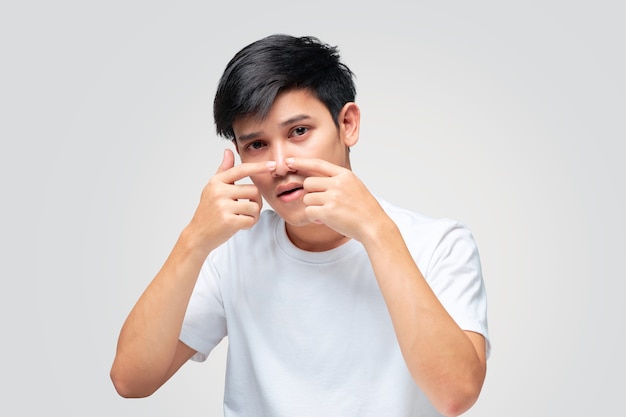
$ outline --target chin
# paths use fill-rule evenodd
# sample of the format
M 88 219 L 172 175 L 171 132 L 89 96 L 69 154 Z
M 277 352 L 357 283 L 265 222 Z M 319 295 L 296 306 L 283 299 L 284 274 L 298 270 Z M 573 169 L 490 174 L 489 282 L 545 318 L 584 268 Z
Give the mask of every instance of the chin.
M 304 215 L 299 216 L 292 214 L 294 213 L 290 213 L 284 214 L 286 213 L 277 212 L 280 217 L 288 224 L 294 227 L 298 227 L 307 226 L 313 223 L 307 219 Z
M 287 223 L 294 226 L 305 225 L 311 223 L 306 217 L 304 213 L 304 208 L 300 206 L 298 207 L 286 207 L 278 201 L 269 201 L 266 199 L 267 202 L 274 212 L 275 212 Z
M 300 219 L 300 221 L 291 221 L 288 219 L 284 219 L 287 224 L 293 227 L 303 227 L 312 225 L 316 225 L 317 226 L 318 225 L 312 222 L 307 219 Z
M 304 213 L 304 210 L 290 210 L 283 207 L 277 210 L 274 208 L 276 212 L 285 222 L 291 226 L 298 227 L 305 226 L 313 224 L 306 216 Z

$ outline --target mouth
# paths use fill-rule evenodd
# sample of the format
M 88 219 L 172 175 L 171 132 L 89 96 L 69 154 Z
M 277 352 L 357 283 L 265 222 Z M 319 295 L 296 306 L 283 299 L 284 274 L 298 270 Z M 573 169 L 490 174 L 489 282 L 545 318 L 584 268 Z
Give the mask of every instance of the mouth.
M 280 198 L 280 197 L 292 194 L 298 191 L 303 189 L 303 187 L 301 186 L 295 186 L 295 187 L 287 189 L 278 193 L 278 197 Z
M 291 203 L 300 200 L 304 195 L 304 190 L 303 185 L 301 181 L 290 181 L 279 186 L 276 190 L 276 198 L 284 203 Z

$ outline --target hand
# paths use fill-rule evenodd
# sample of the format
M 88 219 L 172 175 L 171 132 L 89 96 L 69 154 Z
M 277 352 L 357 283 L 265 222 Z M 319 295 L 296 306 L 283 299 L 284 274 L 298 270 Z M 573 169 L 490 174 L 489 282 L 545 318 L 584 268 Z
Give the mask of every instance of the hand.
M 305 213 L 310 221 L 323 224 L 346 236 L 350 237 L 362 242 L 369 236 L 373 236 L 380 222 L 389 219 L 379 203 L 355 174 L 350 170 L 320 159 L 296 158 L 287 158 L 286 163 L 290 168 L 307 176 L 303 184 L 304 189 L 307 193 L 303 199 L 305 206 Z
M 245 163 L 235 166 L 233 151 L 226 149 L 222 162 L 216 173 L 209 181 L 202 191 L 200 202 L 191 221 L 187 227 L 187 231 L 191 233 L 192 239 L 195 245 L 199 245 L 209 251 L 220 245 L 240 230 L 250 228 L 258 221 L 262 205 L 262 198 L 256 186 L 252 184 L 235 184 L 235 182 L 249 176 L 271 171 L 275 165 L 271 162 Z

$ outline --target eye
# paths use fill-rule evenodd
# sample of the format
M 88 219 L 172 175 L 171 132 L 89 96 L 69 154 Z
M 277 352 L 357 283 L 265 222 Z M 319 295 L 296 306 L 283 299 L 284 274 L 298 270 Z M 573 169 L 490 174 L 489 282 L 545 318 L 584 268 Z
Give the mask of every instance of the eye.
M 264 142 L 263 142 L 259 140 L 255 140 L 251 142 L 246 147 L 246 149 L 256 150 L 260 149 L 265 146 Z
M 294 128 L 292 131 L 291 136 L 301 136 L 307 133 L 309 129 L 306 127 L 301 126 Z

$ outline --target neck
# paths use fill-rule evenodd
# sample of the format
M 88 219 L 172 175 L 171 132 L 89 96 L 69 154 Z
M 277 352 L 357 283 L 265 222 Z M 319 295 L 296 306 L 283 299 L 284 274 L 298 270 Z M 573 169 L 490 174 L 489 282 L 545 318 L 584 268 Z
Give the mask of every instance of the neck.
M 324 225 L 312 224 L 308 224 L 304 226 L 294 226 L 286 223 L 286 231 L 287 235 L 293 244 L 300 249 L 312 252 L 320 252 L 330 250 L 338 247 L 347 242 L 350 238 L 343 235 Z

